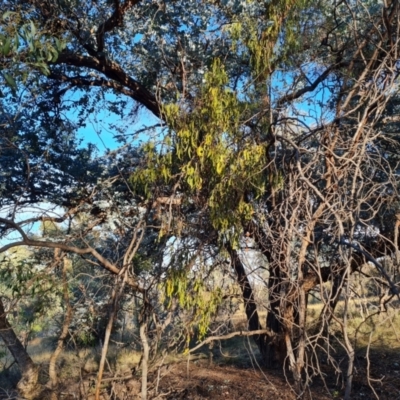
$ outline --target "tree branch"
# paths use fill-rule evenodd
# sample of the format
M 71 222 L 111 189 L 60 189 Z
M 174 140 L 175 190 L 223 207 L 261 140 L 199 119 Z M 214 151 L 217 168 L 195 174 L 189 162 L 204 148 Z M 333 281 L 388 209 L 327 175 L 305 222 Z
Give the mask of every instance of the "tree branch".
M 340 245 L 344 245 L 352 248 L 364 255 L 366 259 L 372 263 L 383 276 L 384 276 L 388 283 L 390 287 L 390 291 L 400 299 L 400 294 L 398 289 L 396 285 L 391 279 L 382 265 L 373 257 L 366 251 L 361 248 L 357 243 L 357 245 L 343 239 L 339 242 Z
M 86 86 L 103 87 L 114 89 L 119 92 L 129 97 L 134 98 L 135 94 L 134 91 L 128 89 L 114 81 L 110 81 L 106 79 L 101 78 L 93 79 L 88 79 L 84 77 L 78 76 L 70 77 L 61 74 L 51 73 L 48 77 L 57 81 L 66 82 L 71 83 L 71 86 L 78 87 Z
M 12 221 L 0 217 L 0 223 L 10 226 L 19 232 L 23 240 L 7 244 L 0 248 L 0 254 L 12 248 L 20 246 L 28 246 L 44 248 L 60 249 L 64 251 L 80 255 L 90 254 L 106 269 L 114 274 L 119 275 L 121 270 L 98 252 L 93 247 L 80 248 L 75 246 L 71 246 L 65 243 L 45 241 L 30 239 L 19 225 Z M 144 291 L 133 278 L 129 278 L 127 282 L 131 287 L 138 291 L 143 293 Z
M 112 31 L 114 28 L 122 26 L 123 20 L 124 15 L 128 9 L 134 6 L 140 2 L 140 0 L 127 0 L 122 6 L 119 0 L 114 0 L 115 9 L 113 13 L 106 21 L 99 25 L 96 35 L 97 47 L 97 52 L 103 52 L 104 48 L 104 37 L 105 33 Z
M 105 58 L 101 60 L 95 57 L 76 54 L 68 51 L 64 51 L 59 56 L 56 62 L 54 63 L 59 65 L 64 64 L 82 68 L 83 67 L 98 71 L 117 83 L 114 86 L 111 81 L 106 85 L 120 91 L 124 87 L 129 89 L 129 92 L 123 93 L 128 95 L 151 111 L 157 117 L 161 118 L 160 107 L 155 96 L 151 93 L 142 85 L 137 81 L 131 77 L 124 71 L 120 65 L 115 62 Z M 54 78 L 58 75 L 53 74 Z M 102 84 L 105 85 L 104 81 Z
M 327 68 L 319 77 L 315 79 L 313 83 L 295 92 L 290 93 L 280 98 L 277 102 L 277 107 L 281 106 L 285 103 L 296 99 L 300 97 L 305 94 L 305 93 L 314 91 L 320 83 L 324 81 L 327 78 L 334 68 L 337 68 L 343 64 L 334 64 Z
M 229 334 L 221 336 L 212 336 L 206 339 L 193 348 L 189 350 L 189 353 L 192 353 L 200 348 L 206 344 L 207 344 L 213 341 L 220 340 L 226 340 L 236 336 L 244 336 L 249 337 L 247 336 L 262 335 L 273 336 L 270 330 L 266 329 L 258 329 L 260 330 L 250 331 L 239 331 L 233 332 Z

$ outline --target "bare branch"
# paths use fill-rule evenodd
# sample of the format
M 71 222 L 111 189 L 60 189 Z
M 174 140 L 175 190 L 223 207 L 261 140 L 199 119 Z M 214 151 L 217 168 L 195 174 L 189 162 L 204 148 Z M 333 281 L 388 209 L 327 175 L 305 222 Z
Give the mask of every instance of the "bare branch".
M 354 244 L 348 241 L 349 240 L 341 239 L 340 244 L 354 249 L 364 255 L 377 269 L 386 279 L 390 287 L 391 292 L 395 295 L 397 295 L 400 300 L 400 295 L 399 290 L 394 282 L 393 282 L 383 266 L 373 257 L 365 250 L 361 248 L 358 244 Z
M 12 221 L 0 217 L 0 222 L 10 226 L 17 230 L 22 236 L 23 240 L 7 244 L 0 248 L 0 254 L 12 248 L 20 246 L 29 246 L 43 248 L 59 249 L 68 252 L 80 255 L 90 254 L 106 269 L 114 274 L 119 275 L 121 274 L 121 270 L 97 251 L 91 247 L 81 248 L 75 246 L 71 246 L 65 243 L 35 240 L 29 238 L 19 225 Z M 133 278 L 129 278 L 127 282 L 131 287 L 138 291 L 143 293 L 144 291 Z
M 200 348 L 205 345 L 213 341 L 221 340 L 225 340 L 238 336 L 244 336 L 246 337 L 258 335 L 264 335 L 271 336 L 272 338 L 273 335 L 270 330 L 266 329 L 258 329 L 260 330 L 248 331 L 238 331 L 230 333 L 225 335 L 219 336 L 213 336 L 209 337 L 203 341 L 193 348 L 189 350 L 189 353 L 192 353 Z
M 323 82 L 335 68 L 338 68 L 343 66 L 345 64 L 341 63 L 340 64 L 332 65 L 327 68 L 323 73 L 316 78 L 312 84 L 305 87 L 295 92 L 291 93 L 288 94 L 280 98 L 277 102 L 277 107 L 281 107 L 282 106 L 286 103 L 293 100 L 300 98 L 303 95 L 308 92 L 311 92 L 315 90 L 319 84 Z

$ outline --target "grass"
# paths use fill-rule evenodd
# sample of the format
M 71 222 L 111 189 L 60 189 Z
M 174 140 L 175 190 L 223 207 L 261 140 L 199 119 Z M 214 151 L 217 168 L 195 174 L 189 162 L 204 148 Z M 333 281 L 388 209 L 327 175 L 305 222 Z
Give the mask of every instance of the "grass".
M 367 310 L 365 303 L 358 300 L 351 302 L 347 311 L 348 315 L 348 331 L 355 348 L 363 352 L 370 342 L 371 351 L 386 349 L 391 352 L 395 349 L 400 347 L 400 316 L 395 309 L 390 306 L 386 313 L 377 314 L 374 310 Z M 213 360 L 219 365 L 243 367 L 250 367 L 259 361 L 259 352 L 251 337 L 236 337 L 220 342 L 214 342 L 212 346 L 206 345 L 190 357 L 190 362 L 195 362 L 200 359 L 210 359 L 210 365 Z M 66 382 L 72 379 L 78 382 L 83 378 L 91 379 L 97 372 L 101 351 L 100 347 L 87 348 L 75 350 L 65 349 L 58 359 L 60 381 Z M 123 348 L 112 343 L 108 353 L 106 371 L 119 376 L 126 376 L 139 365 L 141 355 L 139 351 L 128 347 Z M 43 383 L 48 379 L 47 373 L 49 360 L 55 345 L 55 340 L 48 338 L 36 338 L 29 343 L 28 350 L 34 361 L 41 366 Z M 0 373 L 0 388 L 9 389 L 19 380 L 19 369 L 15 366 L 5 373 Z M 231 319 L 231 327 L 234 331 L 247 329 L 247 319 L 242 307 Z M 308 305 L 308 325 L 310 329 L 318 318 L 324 304 L 320 303 Z M 188 360 L 188 356 L 180 353 L 167 355 L 162 361 L 164 365 L 173 364 Z M 340 324 L 336 321 L 332 321 L 331 332 L 340 340 L 341 332 Z M 344 311 L 344 302 L 339 302 L 335 315 L 340 321 L 343 317 Z M 259 316 L 261 321 L 265 321 L 267 312 L 260 312 Z M 369 304 L 377 303 L 377 299 L 368 299 Z M 0 358 L 0 366 L 7 356 L 10 361 L 10 355 Z M 157 361 L 157 367 L 161 363 L 161 357 Z
M 93 347 L 84 349 L 72 350 L 64 350 L 60 355 L 57 361 L 59 374 L 59 380 L 64 381 L 70 379 L 80 379 L 87 376 L 96 374 L 98 369 L 101 352 L 101 347 Z M 140 352 L 132 350 L 128 348 L 121 349 L 115 345 L 111 345 L 108 354 L 106 368 L 106 372 L 111 372 L 114 374 L 125 375 L 131 372 L 133 368 L 139 364 L 141 355 Z M 49 362 L 54 346 L 54 341 L 46 338 L 35 338 L 28 344 L 28 351 L 33 360 L 41 369 L 41 380 L 45 383 L 48 378 L 48 370 Z M 10 370 L 0 374 L 0 388 L 7 389 L 13 387 L 19 379 L 20 375 L 17 367 L 15 364 Z M 1 365 L 7 360 L 8 366 L 10 363 L 10 355 L 5 355 L 0 361 Z
M 397 310 L 389 306 L 386 312 L 378 313 L 377 300 L 373 298 L 360 301 L 359 299 L 350 302 L 347 311 L 347 323 L 349 336 L 357 347 L 362 347 L 367 346 L 369 342 L 373 347 L 386 348 L 395 348 L 400 347 L 400 317 Z M 340 301 L 336 307 L 335 314 L 337 321 L 333 320 L 330 328 L 332 332 L 341 334 L 342 329 L 338 321 L 343 321 L 345 309 L 344 301 Z M 316 321 L 322 309 L 323 304 L 317 304 L 309 307 L 308 315 L 309 327 Z
M 382 313 L 377 313 L 379 301 L 377 297 L 363 299 L 357 298 L 351 300 L 347 311 L 348 321 L 348 334 L 354 345 L 358 348 L 364 348 L 370 343 L 371 348 L 384 349 L 391 349 L 400 348 L 400 314 L 394 306 L 388 306 L 387 311 Z M 308 304 L 307 313 L 307 329 L 310 330 L 316 323 L 323 307 L 323 303 Z M 241 307 L 232 318 L 233 330 L 243 330 L 247 329 L 247 319 L 243 307 Z M 342 330 L 339 322 L 333 320 L 330 327 L 330 332 L 337 337 L 342 337 Z M 335 315 L 338 321 L 343 321 L 344 309 L 345 304 L 344 301 L 339 301 L 335 311 Z M 267 312 L 259 312 L 260 320 L 264 326 Z M 236 343 L 231 347 L 240 346 L 239 342 Z M 239 340 L 243 340 L 243 338 L 233 338 Z M 227 346 L 229 351 L 229 344 L 222 345 Z M 238 347 L 234 351 L 239 352 Z

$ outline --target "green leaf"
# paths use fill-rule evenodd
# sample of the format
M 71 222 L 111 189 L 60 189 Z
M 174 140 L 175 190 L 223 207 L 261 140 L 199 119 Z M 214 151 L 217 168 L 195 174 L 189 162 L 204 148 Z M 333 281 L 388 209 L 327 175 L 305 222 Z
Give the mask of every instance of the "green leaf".
M 2 51 L 3 55 L 7 56 L 9 54 L 11 45 L 11 41 L 10 38 L 7 38 L 5 41 L 4 46 L 3 44 Z
M 17 85 L 13 77 L 10 75 L 6 73 L 3 74 L 3 75 L 8 85 L 14 90 L 18 89 L 17 88 Z
M 33 22 L 31 20 L 30 23 L 30 28 L 32 36 L 34 36 L 35 35 L 37 31 L 35 26 Z
M 51 57 L 52 58 L 48 61 L 55 62 L 58 58 L 59 54 L 57 50 L 53 48 L 51 53 L 50 52 Z M 52 56 L 51 54 L 52 53 Z
M 61 43 L 59 39 L 57 38 L 55 38 L 56 49 L 59 51 L 61 50 Z
M 3 16 L 3 20 L 6 20 L 9 16 L 17 14 L 16 13 L 12 11 L 8 11 L 4 13 Z
M 59 53 L 63 51 L 61 50 L 64 50 L 66 46 L 66 43 L 64 41 L 60 40 L 57 38 L 55 38 L 55 41 L 56 49 L 58 52 Z
M 27 43 L 31 52 L 34 52 L 34 47 L 32 38 L 28 37 L 30 38 L 26 37 Z

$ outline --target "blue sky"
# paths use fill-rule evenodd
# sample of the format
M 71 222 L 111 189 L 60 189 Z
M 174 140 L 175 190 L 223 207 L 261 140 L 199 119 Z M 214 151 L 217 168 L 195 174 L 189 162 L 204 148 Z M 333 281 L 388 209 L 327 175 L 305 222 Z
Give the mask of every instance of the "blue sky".
M 120 134 L 123 134 L 127 140 L 132 140 L 138 144 L 142 141 L 146 141 L 148 137 L 147 133 L 136 134 L 136 132 L 146 127 L 150 127 L 158 123 L 158 119 L 150 112 L 143 108 L 135 115 L 130 115 L 130 110 L 133 110 L 135 106 L 134 102 L 129 99 L 127 105 L 124 118 L 110 111 L 113 103 L 117 100 L 116 96 L 112 94 L 106 94 L 104 101 L 99 107 L 86 121 L 86 126 L 79 128 L 77 132 L 78 139 L 82 139 L 82 145 L 86 145 L 90 143 L 94 144 L 97 148 L 99 156 L 105 153 L 109 150 L 114 150 L 122 145 L 115 137 Z M 75 92 L 68 100 L 75 101 L 79 100 L 79 92 Z M 77 120 L 76 112 L 68 116 L 72 120 Z

